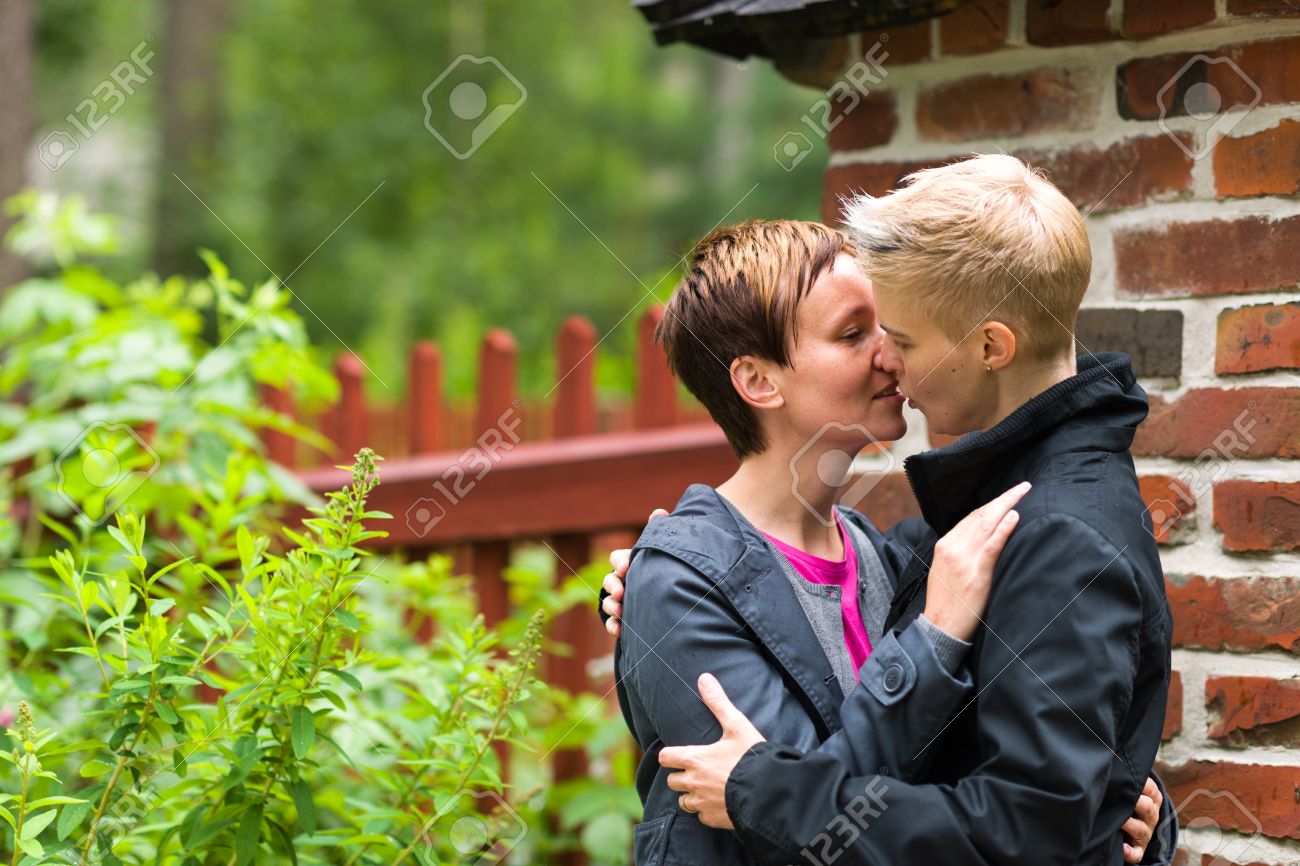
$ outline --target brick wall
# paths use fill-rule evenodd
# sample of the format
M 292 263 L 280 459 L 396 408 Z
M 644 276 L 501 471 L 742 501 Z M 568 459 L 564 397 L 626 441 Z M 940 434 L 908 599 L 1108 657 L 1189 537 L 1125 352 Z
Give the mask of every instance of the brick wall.
M 845 69 L 879 41 L 888 53 L 883 84 L 850 111 L 837 111 L 824 183 L 824 219 L 838 223 L 840 196 L 856 191 L 884 194 L 908 171 L 974 152 L 1007 151 L 1043 168 L 1087 216 L 1094 253 L 1094 276 L 1079 325 L 1081 351 L 1123 350 L 1132 356 L 1153 403 L 1134 450 L 1163 553 L 1175 629 L 1174 669 L 1160 768 L 1182 813 L 1185 864 L 1300 864 L 1300 479 L 1300 146 L 1300 3 L 1263 0 L 1061 0 L 1057 2 L 977 0 L 940 21 L 849 37 L 832 50 L 848 49 Z M 878 487 L 871 506 L 886 524 L 914 508 L 900 476 Z M 917 415 L 902 452 L 929 445 Z

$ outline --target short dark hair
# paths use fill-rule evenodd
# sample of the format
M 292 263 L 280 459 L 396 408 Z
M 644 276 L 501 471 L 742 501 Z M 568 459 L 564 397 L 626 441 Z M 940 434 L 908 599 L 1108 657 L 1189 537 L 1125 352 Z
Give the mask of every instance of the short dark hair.
M 656 333 L 675 375 L 705 407 L 724 432 L 734 452 L 741 459 L 766 449 L 766 438 L 751 407 L 740 397 L 731 381 L 730 364 L 737 358 L 748 354 L 786 366 L 794 339 L 797 308 L 821 274 L 832 266 L 839 253 L 856 254 L 842 234 L 820 223 L 789 220 L 755 220 L 712 231 L 692 248 L 688 271 L 675 288 Z

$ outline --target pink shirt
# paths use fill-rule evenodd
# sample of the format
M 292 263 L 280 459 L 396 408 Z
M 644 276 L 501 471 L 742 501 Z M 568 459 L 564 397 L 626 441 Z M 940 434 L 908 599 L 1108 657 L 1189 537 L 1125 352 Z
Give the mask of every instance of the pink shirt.
M 834 561 L 815 556 L 787 544 L 767 533 L 762 533 L 789 561 L 799 575 L 812 583 L 838 586 L 841 591 L 841 603 L 844 639 L 853 665 L 855 680 L 860 679 L 858 671 L 870 654 L 872 649 L 859 609 L 858 586 L 858 573 L 856 553 L 851 539 L 836 514 L 845 554 L 842 560 Z

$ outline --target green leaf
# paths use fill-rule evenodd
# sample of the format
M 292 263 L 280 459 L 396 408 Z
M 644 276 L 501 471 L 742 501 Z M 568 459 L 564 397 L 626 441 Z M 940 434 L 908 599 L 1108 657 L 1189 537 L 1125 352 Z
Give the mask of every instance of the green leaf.
M 107 772 L 111 769 L 110 765 L 98 760 L 91 760 L 82 765 L 79 771 L 79 775 L 84 778 L 93 778 L 101 775 Z
M 24 837 L 18 841 L 18 847 L 25 853 L 35 858 L 44 858 L 44 848 L 35 839 Z
M 155 711 L 161 720 L 170 725 L 174 725 L 179 721 L 179 717 L 173 708 L 168 704 L 159 702 L 155 704 Z
M 315 741 L 314 715 L 304 706 L 296 706 L 291 709 L 291 735 L 293 751 L 299 759 L 305 758 L 309 753 Z
M 22 839 L 34 839 L 54 820 L 57 814 L 58 809 L 50 809 L 33 816 L 27 816 L 23 824 L 22 831 Z
M 60 811 L 57 827 L 57 836 L 59 840 L 64 840 L 77 828 L 85 817 L 91 810 L 94 804 L 88 801 L 71 805 Z
M 334 675 L 343 681 L 357 692 L 361 692 L 363 689 L 361 682 L 352 674 L 345 671 L 333 668 L 326 668 L 325 671 Z
M 88 801 L 76 798 L 64 796 L 50 796 L 27 803 L 27 808 L 32 810 L 46 806 L 57 805 L 67 805 L 88 803 Z
M 177 675 L 165 676 L 158 681 L 162 684 L 185 685 L 200 685 L 201 681 L 192 677 Z
M 295 806 L 300 824 L 305 833 L 314 834 L 316 826 L 316 810 L 311 790 L 304 780 L 300 779 L 290 784 L 290 790 Z
M 262 807 L 260 803 L 245 811 L 241 818 L 235 835 L 236 865 L 241 866 L 251 862 L 256 849 L 261 827 L 262 813 Z
M 162 598 L 152 602 L 149 609 L 152 616 L 160 616 L 164 614 L 175 605 L 175 599 L 169 598 Z
M 359 630 L 361 627 L 361 623 L 358 617 L 350 611 L 343 609 L 339 609 L 334 613 L 344 627 L 353 630 Z

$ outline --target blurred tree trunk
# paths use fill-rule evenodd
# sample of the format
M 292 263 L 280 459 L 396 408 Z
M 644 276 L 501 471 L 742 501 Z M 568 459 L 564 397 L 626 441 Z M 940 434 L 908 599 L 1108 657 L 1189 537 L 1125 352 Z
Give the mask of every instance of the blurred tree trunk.
M 0 5 L 0 201 L 17 192 L 26 181 L 26 159 L 33 129 L 32 80 L 34 29 L 32 0 L 1 0 Z M 0 249 L 0 290 L 26 277 L 28 273 L 26 262 L 4 249 Z M 12 223 L 0 210 L 0 237 L 7 233 Z
M 201 201 L 210 203 L 216 183 L 218 141 L 222 119 L 223 68 L 222 49 L 231 18 L 231 0 L 164 0 L 165 32 L 162 48 L 161 159 L 153 262 L 160 275 L 201 271 L 195 248 L 213 242 L 202 234 L 214 221 Z

